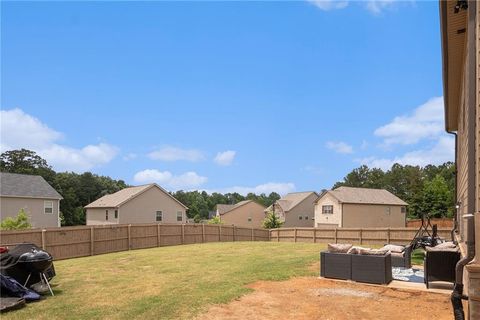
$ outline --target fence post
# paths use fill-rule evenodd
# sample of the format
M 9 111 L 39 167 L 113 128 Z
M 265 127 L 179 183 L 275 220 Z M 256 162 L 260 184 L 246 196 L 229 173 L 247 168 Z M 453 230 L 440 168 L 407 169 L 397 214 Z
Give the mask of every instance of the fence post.
M 236 227 L 234 224 L 233 229 L 233 240 L 235 243 L 236 239 Z
M 128 227 L 127 231 L 128 233 L 128 250 L 130 250 L 131 246 L 131 224 L 129 224 Z
M 221 237 L 222 229 L 222 225 L 220 224 L 218 225 L 219 229 L 219 242 L 221 242 Z
M 364 229 L 359 229 L 359 241 L 361 245 L 362 243 L 362 230 Z
M 183 223 L 181 226 L 181 244 L 184 244 L 185 240 L 185 228 L 184 230 L 185 225 Z
M 93 256 L 94 254 L 94 227 L 92 227 L 94 226 L 90 227 L 90 255 Z
M 294 228 L 294 242 L 297 242 L 297 228 Z
M 160 224 L 157 224 L 157 247 L 160 247 L 161 245 L 161 228 Z
M 279 241 L 280 237 L 280 229 L 278 228 L 276 229 L 277 233 L 277 242 L 280 242 L 280 239 Z
M 252 226 L 251 231 L 251 241 L 254 241 L 254 230 Z
M 390 228 L 387 228 L 387 244 L 391 243 L 390 242 Z
M 313 243 L 316 243 L 316 230 L 314 227 L 313 232 Z
M 206 242 L 205 241 L 205 226 L 202 222 L 202 243 Z
M 46 239 L 45 239 L 46 237 L 45 236 L 46 230 L 44 229 L 42 229 L 41 234 L 42 249 L 45 251 L 46 251 Z
M 335 228 L 334 231 L 334 242 L 337 243 L 337 228 Z

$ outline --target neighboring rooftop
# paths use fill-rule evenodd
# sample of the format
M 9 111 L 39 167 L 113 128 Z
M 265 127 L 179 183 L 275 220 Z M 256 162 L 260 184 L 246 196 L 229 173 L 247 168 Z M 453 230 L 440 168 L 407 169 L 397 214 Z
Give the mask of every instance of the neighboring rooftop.
M 165 190 L 156 184 L 147 184 L 145 185 L 125 188 L 119 191 L 112 194 L 106 195 L 85 206 L 85 208 L 115 208 L 120 206 L 124 203 L 134 198 L 142 193 L 147 190 L 153 187 L 157 187 L 164 192 L 173 199 L 179 203 L 186 208 L 187 207 L 171 195 Z
M 222 215 L 239 207 L 253 201 L 254 200 L 244 200 L 232 205 L 224 204 L 217 204 L 217 206 L 216 207 L 219 214 Z
M 357 188 L 353 187 L 345 187 L 343 186 L 336 189 L 325 192 L 332 195 L 336 198 L 342 203 L 369 204 L 377 204 L 400 205 L 408 205 L 407 203 L 393 194 L 388 191 L 384 189 Z
M 280 199 L 275 202 L 277 205 L 281 207 L 284 212 L 286 212 L 290 210 L 296 206 L 312 194 L 312 193 L 318 195 L 316 192 L 312 191 L 308 191 L 304 192 L 299 192 L 289 193 Z M 271 210 L 271 206 L 269 206 L 266 210 L 266 211 L 270 211 Z
M 63 199 L 61 195 L 41 176 L 35 175 L 20 174 L 0 172 L 0 195 L 7 197 L 41 198 L 48 199 Z

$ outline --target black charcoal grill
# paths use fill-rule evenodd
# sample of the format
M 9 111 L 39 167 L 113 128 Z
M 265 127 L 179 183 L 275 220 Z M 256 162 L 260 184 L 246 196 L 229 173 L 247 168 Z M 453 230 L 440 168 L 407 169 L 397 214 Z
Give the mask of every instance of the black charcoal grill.
M 46 284 L 52 296 L 54 295 L 46 275 L 47 270 L 51 268 L 53 264 L 53 258 L 50 254 L 45 251 L 33 248 L 30 252 L 23 253 L 18 259 L 18 265 L 22 267 L 29 272 L 25 285 L 26 286 L 32 274 L 38 274 L 42 283 Z

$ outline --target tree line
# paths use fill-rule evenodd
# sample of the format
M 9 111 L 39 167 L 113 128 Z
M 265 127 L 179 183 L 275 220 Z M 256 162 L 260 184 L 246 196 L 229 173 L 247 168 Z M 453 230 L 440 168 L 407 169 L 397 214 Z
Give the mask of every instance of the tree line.
M 389 170 L 385 171 L 377 168 L 373 168 L 363 165 L 353 170 L 345 176 L 343 180 L 335 184 L 333 188 L 344 186 L 385 189 L 391 192 L 409 204 L 407 210 L 409 218 L 419 218 L 424 214 L 428 214 L 432 217 L 452 217 L 455 209 L 455 173 L 456 171 L 454 162 L 447 162 L 438 166 L 432 165 L 428 165 L 424 167 L 407 165 L 394 164 Z
M 90 172 L 79 174 L 72 172 L 55 172 L 47 162 L 33 151 L 23 149 L 7 151 L 0 155 L 0 171 L 13 173 L 37 175 L 41 176 L 62 195 L 63 199 L 60 203 L 61 221 L 63 226 L 83 225 L 86 223 L 85 206 L 90 203 L 107 194 L 111 194 L 129 186 L 122 180 L 116 180 L 109 177 L 94 174 Z M 188 207 L 187 216 L 198 221 L 207 219 L 217 204 L 235 204 L 244 200 L 254 200 L 266 206 L 270 205 L 281 197 L 275 193 L 257 195 L 253 193 L 243 196 L 238 193 L 229 193 L 225 194 L 217 193 L 208 194 L 204 191 L 178 191 L 170 194 Z
M 334 188 L 345 186 L 386 189 L 408 203 L 407 213 L 409 218 L 419 218 L 423 213 L 427 213 L 434 217 L 452 217 L 454 210 L 455 165 L 451 161 L 438 166 L 428 165 L 424 167 L 395 164 L 387 172 L 377 168 L 370 168 L 364 165 L 354 169 L 344 177 L 342 181 L 335 183 Z M 61 220 L 63 226 L 81 225 L 86 223 L 84 206 L 107 194 L 116 192 L 129 186 L 122 180 L 117 180 L 88 172 L 80 174 L 72 172 L 55 172 L 47 162 L 33 151 L 23 149 L 3 152 L 0 156 L 0 171 L 5 172 L 40 175 L 60 193 L 64 199 L 60 202 Z M 251 192 L 246 196 L 236 193 L 215 193 L 210 194 L 204 191 L 185 191 L 181 190 L 171 193 L 174 197 L 188 207 L 187 216 L 197 221 L 208 219 L 210 214 L 214 211 L 217 204 L 235 204 L 244 200 L 253 200 L 267 207 L 280 198 L 278 193 L 263 194 L 257 195 Z

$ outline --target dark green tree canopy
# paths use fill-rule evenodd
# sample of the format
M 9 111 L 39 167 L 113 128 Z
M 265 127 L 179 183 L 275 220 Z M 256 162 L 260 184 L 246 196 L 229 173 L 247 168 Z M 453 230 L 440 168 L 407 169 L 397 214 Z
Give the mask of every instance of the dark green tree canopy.
M 0 156 L 0 170 L 4 172 L 39 175 L 52 185 L 64 198 L 60 203 L 62 225 L 68 226 L 85 224 L 86 220 L 84 206 L 107 194 L 113 193 L 129 186 L 122 180 L 115 180 L 105 176 L 101 176 L 88 172 L 80 174 L 72 172 L 56 172 L 48 165 L 47 161 L 39 156 L 33 151 L 23 149 L 3 152 Z M 272 191 L 268 196 L 264 194 L 258 195 L 251 193 L 246 197 L 236 193 L 229 193 L 225 194 L 217 193 L 208 194 L 204 191 L 184 191 L 180 190 L 171 194 L 190 209 L 186 212 L 189 218 L 193 218 L 197 221 L 208 219 L 210 213 L 214 211 L 217 204 L 234 204 L 247 199 L 256 201 L 261 204 L 268 206 L 281 197 Z

